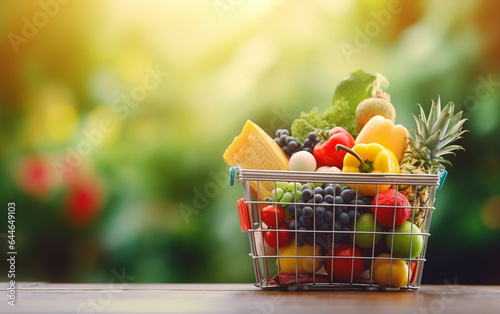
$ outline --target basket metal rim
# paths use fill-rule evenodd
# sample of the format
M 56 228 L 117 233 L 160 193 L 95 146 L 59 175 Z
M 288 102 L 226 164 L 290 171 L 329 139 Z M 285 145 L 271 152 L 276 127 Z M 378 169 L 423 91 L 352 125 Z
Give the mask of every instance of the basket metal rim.
M 396 173 L 392 174 L 384 173 L 346 173 L 324 172 L 291 171 L 287 170 L 272 170 L 242 169 L 238 169 L 238 181 L 275 181 L 298 182 L 314 182 L 333 183 L 356 184 L 373 184 L 398 185 L 438 186 L 441 182 L 438 174 L 406 174 Z

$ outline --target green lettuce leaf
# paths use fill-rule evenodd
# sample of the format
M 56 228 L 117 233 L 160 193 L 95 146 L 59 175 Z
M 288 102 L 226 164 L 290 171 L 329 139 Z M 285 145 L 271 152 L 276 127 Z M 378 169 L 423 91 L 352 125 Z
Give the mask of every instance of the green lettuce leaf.
M 349 103 L 351 112 L 355 112 L 357 105 L 363 100 L 375 96 L 375 92 L 380 89 L 382 90 L 387 88 L 389 84 L 388 80 L 383 75 L 379 73 L 374 74 L 368 73 L 362 70 L 359 70 L 352 73 L 338 84 L 335 90 L 333 98 L 333 103 L 343 98 L 343 99 Z
M 387 88 L 389 84 L 387 79 L 381 73 L 372 74 L 361 70 L 352 73 L 346 78 L 339 83 L 335 90 L 333 100 L 333 105 L 321 114 L 316 106 L 308 113 L 302 112 L 299 118 L 294 120 L 291 126 L 291 132 L 293 137 L 302 142 L 307 138 L 308 133 L 315 130 L 321 130 L 330 129 L 339 126 L 347 130 L 355 138 L 359 132 L 359 128 L 355 120 L 355 111 L 358 104 L 364 99 L 374 97 L 377 90 L 382 90 Z

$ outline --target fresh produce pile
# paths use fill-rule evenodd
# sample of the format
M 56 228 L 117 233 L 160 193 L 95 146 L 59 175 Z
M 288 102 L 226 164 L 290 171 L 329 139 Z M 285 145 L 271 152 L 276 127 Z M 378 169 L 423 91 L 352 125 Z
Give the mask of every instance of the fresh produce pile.
M 430 199 L 430 187 L 382 184 L 335 184 L 316 182 L 254 182 L 251 188 L 264 205 L 260 209 L 260 223 L 267 255 L 279 254 L 280 274 L 291 274 L 294 281 L 296 274 L 326 273 L 334 282 L 355 282 L 364 271 L 370 271 L 374 282 L 383 286 L 400 287 L 409 284 L 416 258 L 422 254 L 424 239 L 421 229 Z M 322 113 L 315 107 L 308 113 L 301 113 L 289 129 L 277 129 L 274 140 L 249 120 L 243 130 L 226 151 L 223 159 L 231 166 L 253 169 L 356 173 L 440 174 L 444 169 L 444 164 L 451 164 L 443 157 L 463 148 L 453 143 L 464 134 L 462 112 L 455 113 L 453 101 L 442 108 L 440 99 L 432 103 L 428 115 L 421 106 L 418 117 L 414 115 L 416 126 L 412 136 L 403 125 L 395 125 L 396 111 L 388 94 L 383 91 L 389 84 L 381 74 L 374 75 L 358 70 L 341 82 L 335 90 L 332 107 Z

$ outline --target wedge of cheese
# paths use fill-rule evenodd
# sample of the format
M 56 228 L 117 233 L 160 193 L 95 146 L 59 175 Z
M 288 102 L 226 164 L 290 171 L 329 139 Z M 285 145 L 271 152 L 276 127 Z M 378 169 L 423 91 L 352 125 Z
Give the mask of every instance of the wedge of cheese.
M 237 136 L 226 150 L 223 156 L 224 161 L 232 167 L 238 166 L 243 169 L 276 170 L 288 170 L 288 157 L 274 140 L 257 125 L 249 120 L 245 124 L 240 135 Z M 260 181 L 258 185 L 259 197 L 262 201 L 265 197 L 270 196 L 275 186 L 275 182 L 265 181 Z M 257 193 L 257 183 L 252 180 L 250 187 Z

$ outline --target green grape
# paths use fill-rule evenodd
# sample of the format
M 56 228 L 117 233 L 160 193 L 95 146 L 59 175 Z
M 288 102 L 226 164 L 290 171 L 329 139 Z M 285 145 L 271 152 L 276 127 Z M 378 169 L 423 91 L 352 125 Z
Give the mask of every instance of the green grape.
M 289 184 L 288 182 L 287 188 L 288 190 L 294 192 L 292 191 L 298 190 L 303 186 L 300 183 L 296 182 L 290 182 Z
M 288 182 L 276 182 L 276 184 L 277 188 L 281 188 L 284 192 L 288 187 Z
M 293 194 L 290 192 L 286 192 L 285 194 L 284 192 L 282 199 L 281 197 L 281 202 L 286 203 L 290 203 L 293 199 Z
M 296 190 L 295 193 L 295 202 L 296 202 L 301 199 L 302 199 L 302 194 L 300 190 Z
M 323 185 L 323 183 L 317 183 L 319 182 L 314 183 L 306 183 L 314 189 L 315 187 L 319 187 Z
M 283 196 L 284 192 L 282 188 L 276 188 L 276 189 L 272 191 L 272 200 L 276 202 L 277 200 L 277 202 L 281 201 L 281 200 Z

